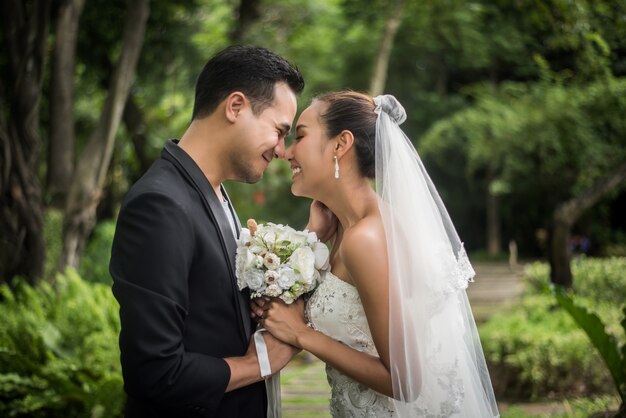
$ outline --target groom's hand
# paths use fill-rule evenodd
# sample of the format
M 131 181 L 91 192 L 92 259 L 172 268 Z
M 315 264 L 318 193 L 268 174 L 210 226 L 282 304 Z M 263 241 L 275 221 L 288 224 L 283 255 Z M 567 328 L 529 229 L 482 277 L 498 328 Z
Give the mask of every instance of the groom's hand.
M 265 311 L 270 308 L 269 300 L 264 298 L 255 298 L 251 300 L 250 304 L 251 318 L 258 322 L 265 317 Z
M 226 389 L 227 392 L 255 383 L 262 380 L 261 372 L 256 349 L 254 338 L 251 338 L 245 355 L 240 357 L 230 357 L 224 359 L 230 368 L 231 373 L 229 382 Z M 270 363 L 272 375 L 279 371 L 301 350 L 288 344 L 283 343 L 272 336 L 267 331 L 262 334 L 265 342 Z
M 338 223 L 338 219 L 332 211 L 322 203 L 316 200 L 311 203 L 309 221 L 307 225 L 308 230 L 317 234 L 319 240 L 324 243 L 328 241 L 336 234 Z
M 265 341 L 271 368 L 272 375 L 283 369 L 293 357 L 301 351 L 300 349 L 288 344 L 282 342 L 274 337 L 268 332 L 263 332 L 263 337 Z M 254 345 L 254 340 L 250 343 Z

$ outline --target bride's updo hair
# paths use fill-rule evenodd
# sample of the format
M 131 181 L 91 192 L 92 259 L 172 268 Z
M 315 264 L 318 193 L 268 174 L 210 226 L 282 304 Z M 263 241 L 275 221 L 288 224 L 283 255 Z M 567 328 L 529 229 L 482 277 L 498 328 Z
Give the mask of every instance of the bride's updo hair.
M 328 137 L 333 138 L 345 130 L 351 131 L 355 139 L 355 146 L 360 174 L 372 180 L 375 176 L 375 139 L 377 115 L 375 111 L 376 106 L 372 97 L 352 90 L 326 93 L 316 97 L 313 101 L 321 101 L 327 105 L 326 110 L 320 114 L 321 122 L 325 125 Z

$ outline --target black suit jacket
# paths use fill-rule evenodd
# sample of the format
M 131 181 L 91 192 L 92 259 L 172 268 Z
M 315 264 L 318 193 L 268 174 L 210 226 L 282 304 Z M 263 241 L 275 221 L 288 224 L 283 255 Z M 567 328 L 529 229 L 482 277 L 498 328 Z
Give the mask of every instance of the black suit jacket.
M 231 225 L 209 182 L 190 156 L 171 140 L 167 142 L 161 156 L 127 194 L 120 211 L 111 255 L 110 272 L 113 278 L 113 292 L 120 305 L 121 332 L 120 337 L 121 362 L 127 399 L 126 417 L 265 417 L 267 404 L 264 382 L 224 393 L 230 378 L 230 370 L 223 358 L 244 355 L 254 327 L 249 314 L 249 293 L 238 291 L 234 272 L 236 244 Z

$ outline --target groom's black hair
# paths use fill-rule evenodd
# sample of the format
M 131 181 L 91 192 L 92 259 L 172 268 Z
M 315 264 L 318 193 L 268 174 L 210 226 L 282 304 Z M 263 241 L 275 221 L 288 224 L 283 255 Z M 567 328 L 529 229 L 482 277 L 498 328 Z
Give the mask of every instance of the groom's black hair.
M 225 98 L 234 91 L 239 91 L 245 94 L 251 103 L 254 114 L 258 114 L 271 105 L 274 99 L 274 87 L 277 82 L 286 82 L 297 95 L 304 89 L 304 80 L 299 70 L 285 59 L 265 48 L 252 46 L 230 46 L 221 51 L 208 61 L 199 76 L 196 84 L 195 101 L 192 119 L 197 119 L 210 115 Z

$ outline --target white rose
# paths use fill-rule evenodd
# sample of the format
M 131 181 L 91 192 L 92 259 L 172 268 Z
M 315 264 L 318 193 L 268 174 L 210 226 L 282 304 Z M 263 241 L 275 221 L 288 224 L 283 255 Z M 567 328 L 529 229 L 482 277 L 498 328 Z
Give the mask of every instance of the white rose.
M 270 270 L 277 270 L 280 264 L 280 258 L 275 254 L 271 253 L 267 253 L 264 257 L 263 259 L 263 263 L 266 268 Z
M 270 223 L 265 226 L 261 225 L 260 225 L 258 230 L 257 231 L 256 236 L 260 237 L 261 240 L 265 242 L 270 243 L 274 243 L 276 240 L 276 231 L 273 224 Z
M 288 261 L 288 263 L 302 278 L 305 283 L 310 284 L 313 277 L 315 261 L 315 256 L 311 248 L 307 247 L 303 247 L 295 250 L 292 254 Z
M 328 247 L 324 244 L 320 242 L 315 242 L 313 245 L 313 250 L 315 258 L 314 267 L 318 270 L 324 270 L 328 269 L 329 265 L 329 251 Z
M 316 270 L 315 269 L 313 278 L 310 283 L 304 283 L 304 288 L 305 286 L 304 292 L 308 292 L 312 290 L 321 282 L 320 277 L 321 279 L 320 273 Z
M 280 287 L 279 285 L 274 283 L 275 284 L 271 284 L 265 289 L 264 294 L 271 297 L 276 297 L 280 296 L 283 291 Z
M 285 303 L 290 304 L 294 302 L 296 298 L 290 291 L 285 291 L 281 296 L 280 294 L 280 299 L 282 299 Z
M 293 242 L 299 246 L 303 246 L 307 244 L 309 239 L 308 232 L 296 231 L 294 231 L 294 235 L 292 239 Z
M 296 230 L 288 226 L 284 226 L 281 230 L 277 232 L 277 240 L 281 242 L 284 241 L 288 241 L 290 246 L 295 247 L 302 246 L 306 241 L 306 237 L 303 233 Z
M 277 281 L 280 276 L 279 272 L 275 270 L 269 270 L 265 272 L 264 276 L 265 282 L 269 285 L 273 284 Z
M 256 255 L 254 258 L 253 264 L 255 268 L 260 269 L 262 268 L 264 264 L 264 260 L 263 257 Z
M 315 232 L 310 232 L 307 230 L 305 230 L 305 233 L 307 233 L 307 242 L 310 244 L 314 244 L 318 242 L 318 240 L 317 236 Z
M 256 266 L 255 259 L 256 256 L 249 251 L 247 247 L 238 247 L 236 254 L 236 275 L 238 279 L 243 279 L 244 272 Z
M 257 255 L 265 251 L 266 251 L 265 247 L 259 245 L 253 241 L 252 241 L 250 247 L 249 245 L 249 250 L 256 255 Z
M 252 291 L 262 292 L 266 285 L 264 278 L 264 273 L 258 270 L 255 269 L 251 270 L 245 271 L 243 275 L 244 281 Z
M 278 241 L 290 240 L 289 239 L 293 230 L 293 229 L 288 226 L 276 225 L 272 230 L 275 234 L 277 242 Z
M 289 289 L 295 283 L 297 279 L 297 275 L 291 267 L 283 265 L 279 270 L 279 277 L 277 282 L 280 287 L 284 289 Z

